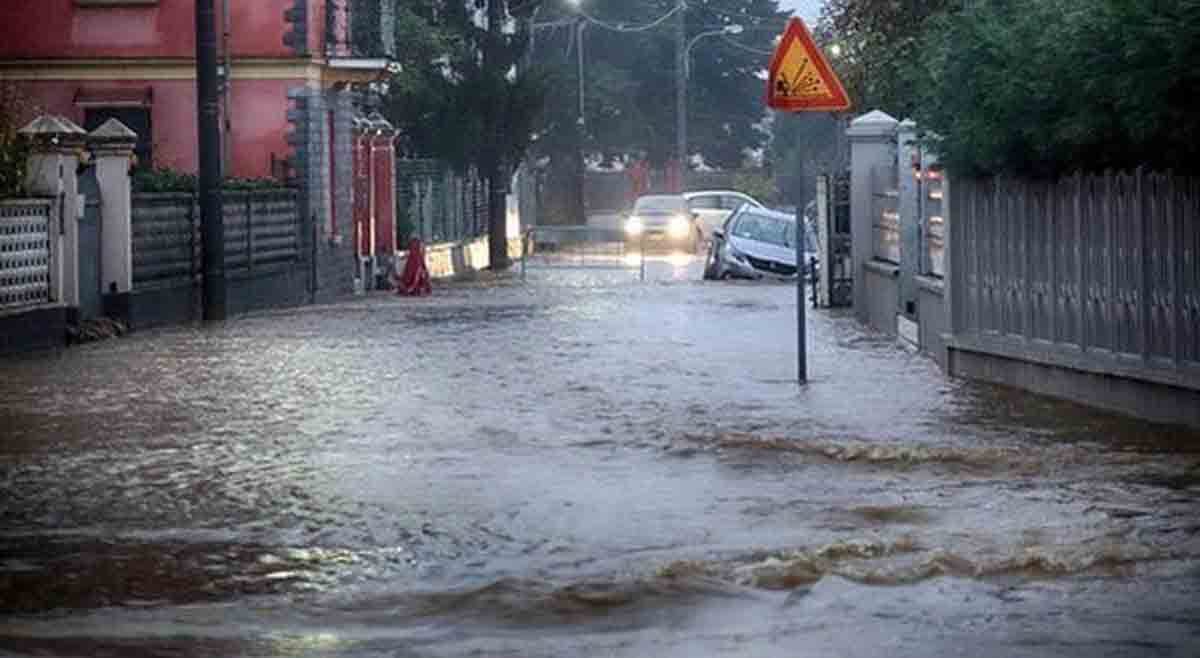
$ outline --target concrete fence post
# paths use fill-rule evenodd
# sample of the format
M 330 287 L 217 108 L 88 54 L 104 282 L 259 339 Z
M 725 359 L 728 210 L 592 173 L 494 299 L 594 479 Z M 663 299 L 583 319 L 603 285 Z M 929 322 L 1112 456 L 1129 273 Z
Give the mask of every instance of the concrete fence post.
M 105 314 L 126 317 L 132 285 L 132 235 L 131 220 L 132 212 L 130 166 L 138 136 L 120 121 L 111 119 L 88 135 L 87 142 L 95 160 L 96 172 L 101 194 L 101 284 L 104 291 Z
M 52 259 L 51 270 L 51 292 L 53 299 L 69 308 L 78 309 L 80 304 L 79 283 L 79 239 L 78 220 L 82 216 L 83 206 L 78 195 L 77 171 L 86 133 L 83 129 L 66 117 L 43 115 L 22 128 L 18 133 L 33 141 L 33 150 L 28 162 L 26 185 L 34 196 L 54 198 L 50 227 Z
M 874 215 L 876 204 L 873 197 L 872 174 L 875 168 L 895 162 L 896 129 L 898 124 L 896 119 L 880 111 L 872 111 L 852 121 L 846 133 L 850 143 L 851 155 L 851 214 L 853 273 L 855 282 L 854 307 L 856 316 L 863 322 L 869 322 L 869 309 L 867 296 L 863 289 L 865 284 L 864 267 L 874 256 Z

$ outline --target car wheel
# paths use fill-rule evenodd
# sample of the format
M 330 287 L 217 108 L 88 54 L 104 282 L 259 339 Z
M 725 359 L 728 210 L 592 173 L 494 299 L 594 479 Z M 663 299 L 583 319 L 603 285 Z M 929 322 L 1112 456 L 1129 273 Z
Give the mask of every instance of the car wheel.
M 718 267 L 719 265 L 715 242 L 713 247 L 709 249 L 703 276 L 704 280 L 716 280 L 718 277 Z

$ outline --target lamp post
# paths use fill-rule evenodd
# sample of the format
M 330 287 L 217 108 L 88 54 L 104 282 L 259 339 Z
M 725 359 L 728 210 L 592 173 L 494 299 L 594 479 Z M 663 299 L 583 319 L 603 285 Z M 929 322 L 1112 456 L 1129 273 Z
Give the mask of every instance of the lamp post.
M 680 178 L 681 192 L 686 191 L 686 174 L 688 170 L 687 156 L 688 134 L 688 121 L 686 97 L 688 82 L 690 78 L 690 54 L 693 47 L 702 39 L 706 37 L 728 34 L 740 34 L 744 28 L 738 24 L 731 24 L 719 29 L 702 32 L 695 36 L 683 46 L 679 69 L 679 78 L 677 82 L 677 131 L 678 141 L 677 148 L 680 170 Z M 683 11 L 679 11 L 679 15 L 683 16 Z
M 676 133 L 676 158 L 678 170 L 679 193 L 686 191 L 687 154 L 686 86 L 686 79 L 687 55 L 688 47 L 686 43 L 686 6 L 684 0 L 678 0 L 675 19 L 676 23 L 676 113 L 677 126 Z

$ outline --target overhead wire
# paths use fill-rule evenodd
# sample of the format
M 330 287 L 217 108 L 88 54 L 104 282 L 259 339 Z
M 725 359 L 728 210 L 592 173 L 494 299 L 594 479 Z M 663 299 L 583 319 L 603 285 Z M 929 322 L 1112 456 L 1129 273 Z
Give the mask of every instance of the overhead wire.
M 590 23 L 612 31 L 623 32 L 640 32 L 647 31 L 659 26 L 680 11 L 686 9 L 686 3 L 679 2 L 669 11 L 659 18 L 649 23 L 632 27 L 619 23 L 609 23 L 599 19 L 587 13 L 581 8 L 578 11 L 579 15 Z

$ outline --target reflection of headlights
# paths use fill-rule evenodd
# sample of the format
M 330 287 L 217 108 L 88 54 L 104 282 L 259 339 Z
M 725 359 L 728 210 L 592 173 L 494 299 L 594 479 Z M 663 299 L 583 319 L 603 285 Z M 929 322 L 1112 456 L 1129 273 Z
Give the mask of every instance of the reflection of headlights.
M 635 216 L 628 219 L 625 225 L 625 230 L 627 234 L 636 236 L 642 234 L 644 227 L 642 220 L 638 217 Z
M 678 238 L 688 237 L 690 230 L 690 226 L 686 218 L 679 216 L 673 216 L 668 225 L 668 232 L 671 237 Z

